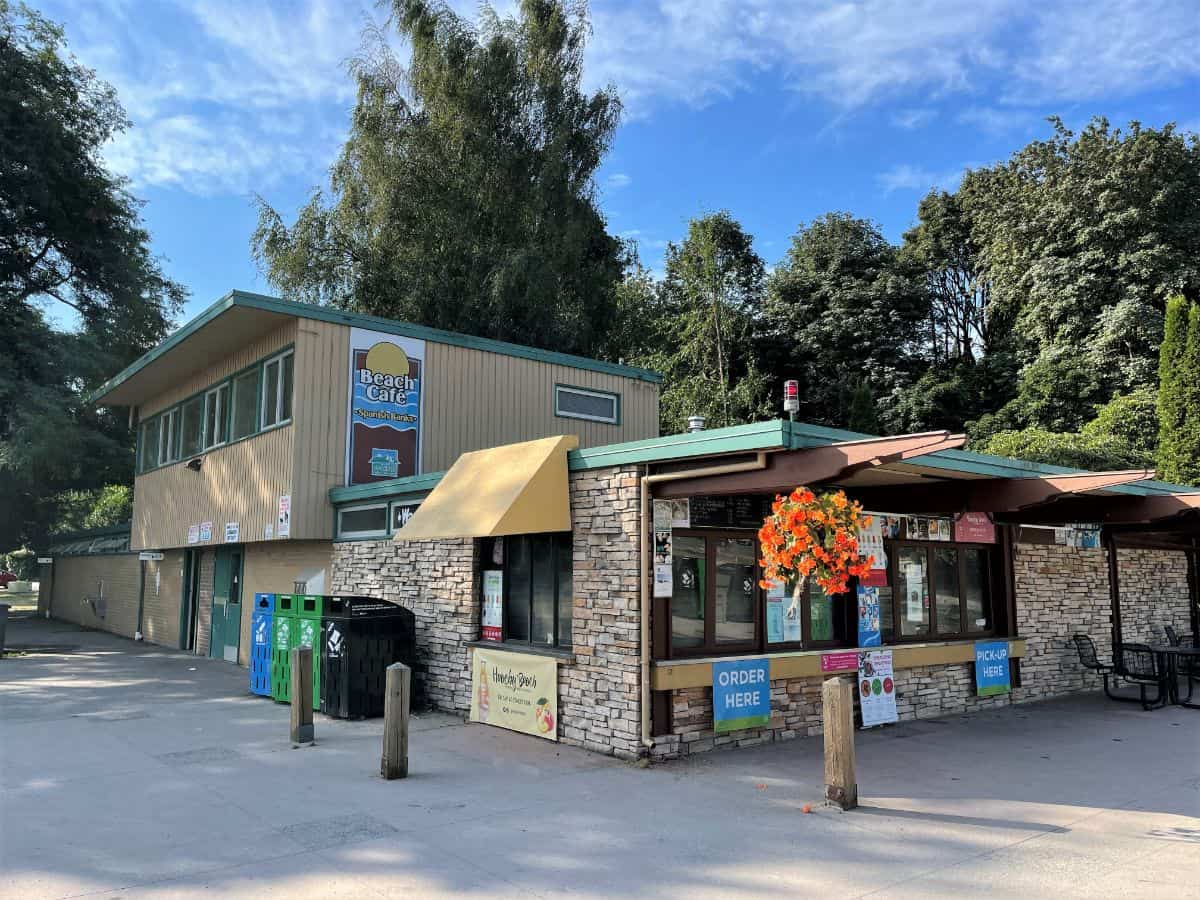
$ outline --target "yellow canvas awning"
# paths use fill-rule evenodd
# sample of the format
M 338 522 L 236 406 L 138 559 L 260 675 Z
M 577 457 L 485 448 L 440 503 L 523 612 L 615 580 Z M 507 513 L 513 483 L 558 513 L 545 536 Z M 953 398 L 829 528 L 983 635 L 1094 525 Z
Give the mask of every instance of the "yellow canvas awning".
M 568 484 L 567 452 L 578 447 L 578 437 L 566 435 L 501 446 L 462 454 L 394 539 L 400 541 L 464 537 L 486 537 L 571 530 Z

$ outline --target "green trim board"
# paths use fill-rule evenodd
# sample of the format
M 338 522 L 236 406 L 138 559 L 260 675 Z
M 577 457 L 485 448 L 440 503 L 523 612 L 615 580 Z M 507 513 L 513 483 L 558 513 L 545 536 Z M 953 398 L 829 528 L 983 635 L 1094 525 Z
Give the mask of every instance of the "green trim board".
M 348 312 L 329 307 L 291 301 L 266 295 L 234 290 L 227 294 L 145 354 L 87 396 L 84 402 L 91 404 L 101 402 L 102 398 L 150 364 L 164 356 L 221 315 L 236 307 L 259 310 L 288 316 L 369 329 L 407 337 L 624 377 L 659 384 L 663 379 L 660 374 L 645 369 L 486 338 L 457 333 L 376 316 Z
M 872 437 L 864 434 L 783 420 L 769 421 L 574 450 L 568 452 L 568 469 L 575 471 L 655 463 L 673 460 L 772 450 L 795 450 Z M 1086 471 L 958 450 L 941 450 L 911 460 L 922 467 L 989 477 L 1031 477 L 1040 475 L 1077 474 Z M 444 473 L 438 472 L 368 484 L 330 489 L 329 497 L 334 505 L 380 498 L 395 498 L 408 494 L 424 494 L 436 487 Z M 1194 493 L 1196 488 L 1149 480 L 1109 489 L 1115 492 L 1139 495 Z

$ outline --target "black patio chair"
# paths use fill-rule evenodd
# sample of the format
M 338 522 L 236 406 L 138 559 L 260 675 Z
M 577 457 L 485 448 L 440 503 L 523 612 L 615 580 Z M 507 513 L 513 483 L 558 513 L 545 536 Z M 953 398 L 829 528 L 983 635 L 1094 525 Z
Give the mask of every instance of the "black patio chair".
M 1099 659 L 1095 644 L 1089 635 L 1078 633 L 1072 636 L 1079 655 L 1081 667 L 1091 670 L 1102 676 L 1106 695 L 1114 699 L 1130 699 L 1126 698 L 1115 697 L 1111 694 L 1109 686 L 1109 678 L 1113 673 L 1113 666 L 1102 663 Z
M 1180 646 L 1180 638 L 1176 631 L 1172 625 L 1167 625 L 1163 628 L 1168 644 L 1171 646 Z
M 1137 643 L 1122 643 L 1114 651 L 1114 674 L 1120 678 L 1137 684 L 1139 688 L 1139 698 L 1118 697 L 1108 693 L 1109 698 L 1134 702 L 1140 702 L 1146 711 L 1165 705 L 1170 695 L 1170 689 L 1168 685 L 1168 674 L 1160 664 L 1160 658 L 1148 645 Z M 1147 699 L 1147 687 L 1155 687 L 1156 693 L 1152 700 Z

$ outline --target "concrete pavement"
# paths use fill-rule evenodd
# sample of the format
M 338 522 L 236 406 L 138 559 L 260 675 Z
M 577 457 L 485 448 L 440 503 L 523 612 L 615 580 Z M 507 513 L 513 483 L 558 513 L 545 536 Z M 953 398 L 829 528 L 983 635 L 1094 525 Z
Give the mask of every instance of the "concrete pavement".
M 724 897 L 796 894 L 842 897 L 1000 896 L 1200 898 L 1200 712 L 1172 708 L 1149 712 L 1092 695 L 858 733 L 861 810 L 845 814 L 821 806 L 821 741 L 808 739 L 645 768 L 435 713 L 414 718 L 409 779 L 387 783 L 378 777 L 381 725 L 316 718 L 317 746 L 295 750 L 287 743 L 288 707 L 246 694 L 246 670 L 57 623 L 20 619 L 10 625 L 9 642 L 50 648 L 0 661 L 0 898 L 62 897 L 120 891 L 129 896 L 373 897 L 582 895 Z

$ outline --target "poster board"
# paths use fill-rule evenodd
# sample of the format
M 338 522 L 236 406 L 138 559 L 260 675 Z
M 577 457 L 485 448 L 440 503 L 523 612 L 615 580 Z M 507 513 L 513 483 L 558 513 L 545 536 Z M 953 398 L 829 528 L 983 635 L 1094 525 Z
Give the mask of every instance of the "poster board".
M 360 484 L 419 474 L 421 469 L 423 403 L 425 376 L 425 341 L 359 328 L 351 328 L 348 348 L 350 381 L 347 428 L 346 485 Z
M 881 645 L 881 632 L 879 588 L 860 584 L 857 589 L 857 608 L 858 612 L 857 623 L 858 647 L 873 647 Z
M 770 720 L 770 690 L 769 659 L 759 658 L 715 662 L 712 665 L 714 730 L 718 734 L 767 725 Z
M 492 725 L 557 742 L 557 661 L 553 658 L 474 646 L 472 650 L 472 688 L 470 721 Z
M 1007 693 L 1011 691 L 1008 641 L 990 641 L 975 643 L 975 660 L 976 692 L 979 697 L 994 696 Z
M 892 650 L 873 650 L 859 654 L 858 673 L 860 708 L 864 728 L 898 722 Z
M 501 641 L 503 628 L 503 570 L 489 569 L 482 572 L 483 603 L 481 616 L 482 634 L 482 640 L 489 641 Z

